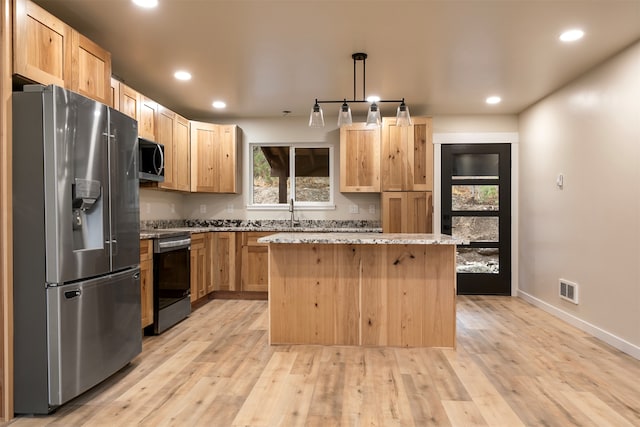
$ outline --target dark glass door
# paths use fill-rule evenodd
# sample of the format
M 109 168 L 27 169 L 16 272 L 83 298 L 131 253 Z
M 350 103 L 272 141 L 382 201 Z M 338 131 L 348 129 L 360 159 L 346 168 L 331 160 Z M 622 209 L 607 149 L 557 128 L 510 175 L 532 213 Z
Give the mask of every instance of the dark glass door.
M 441 203 L 442 209 L 441 232 L 468 240 L 470 244 L 458 246 L 457 267 L 457 280 L 458 294 L 511 295 L 511 160 L 509 144 L 453 144 L 442 146 L 442 196 Z

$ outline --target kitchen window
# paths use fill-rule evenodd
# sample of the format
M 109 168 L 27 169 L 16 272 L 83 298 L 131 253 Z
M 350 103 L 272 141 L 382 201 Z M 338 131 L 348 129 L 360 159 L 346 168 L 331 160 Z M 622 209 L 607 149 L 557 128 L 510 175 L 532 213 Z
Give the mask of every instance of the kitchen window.
M 333 209 L 333 147 L 304 144 L 250 144 L 251 158 L 251 175 L 250 192 L 251 196 L 250 207 L 271 208 L 287 207 L 292 199 L 299 208 L 318 209 Z

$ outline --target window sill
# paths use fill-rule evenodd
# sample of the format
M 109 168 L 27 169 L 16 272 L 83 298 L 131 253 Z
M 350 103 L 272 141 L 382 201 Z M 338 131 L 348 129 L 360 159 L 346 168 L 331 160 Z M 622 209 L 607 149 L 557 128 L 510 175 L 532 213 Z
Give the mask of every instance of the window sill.
M 289 205 L 247 205 L 245 210 L 256 211 L 289 211 Z M 320 211 L 335 210 L 337 205 L 332 204 L 325 205 L 295 205 L 294 211 Z

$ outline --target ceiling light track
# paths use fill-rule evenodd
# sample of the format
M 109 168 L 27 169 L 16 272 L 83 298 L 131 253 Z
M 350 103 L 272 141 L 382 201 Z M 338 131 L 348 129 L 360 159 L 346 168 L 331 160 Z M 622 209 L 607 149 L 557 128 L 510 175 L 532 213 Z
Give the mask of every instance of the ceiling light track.
M 352 124 L 352 114 L 348 103 L 371 103 L 367 116 L 367 125 L 380 126 L 381 121 L 380 112 L 377 104 L 382 103 L 399 103 L 396 116 L 396 126 L 407 126 L 411 125 L 411 121 L 408 107 L 406 106 L 404 98 L 400 99 L 382 100 L 377 97 L 370 97 L 365 99 L 366 95 L 366 64 L 367 54 L 360 52 L 352 54 L 353 64 L 353 99 L 349 100 L 345 98 L 341 100 L 318 100 L 316 97 L 310 116 L 309 127 L 319 128 L 324 126 L 324 117 L 320 104 L 342 103 L 338 115 L 338 127 Z M 357 99 L 356 93 L 357 83 L 357 62 L 362 61 L 362 99 Z

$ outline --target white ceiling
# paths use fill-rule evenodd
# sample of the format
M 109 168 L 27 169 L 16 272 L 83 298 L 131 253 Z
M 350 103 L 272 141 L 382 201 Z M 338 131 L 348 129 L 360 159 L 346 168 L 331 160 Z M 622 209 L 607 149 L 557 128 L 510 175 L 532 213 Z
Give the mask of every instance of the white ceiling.
M 366 90 L 385 99 L 405 98 L 413 115 L 518 113 L 531 104 L 632 43 L 640 39 L 640 0 L 443 0 L 439 1 L 373 0 L 279 0 L 160 0 L 157 9 L 142 10 L 127 0 L 35 0 L 39 4 L 111 52 L 113 73 L 127 84 L 190 119 L 274 117 L 289 109 L 292 115 L 308 115 L 315 99 L 353 99 L 353 52 L 366 52 Z M 559 33 L 577 26 L 587 33 L 581 41 L 569 45 L 558 42 Z M 177 82 L 172 76 L 177 69 L 188 69 L 194 77 L 188 82 Z M 484 104 L 485 97 L 498 93 L 504 101 L 495 107 Z M 210 107 L 215 99 L 225 100 L 228 106 L 222 113 Z M 325 116 L 337 115 L 338 106 L 324 105 Z M 361 99 L 362 76 L 358 71 L 357 99 Z M 396 106 L 387 104 L 382 113 L 393 114 Z

